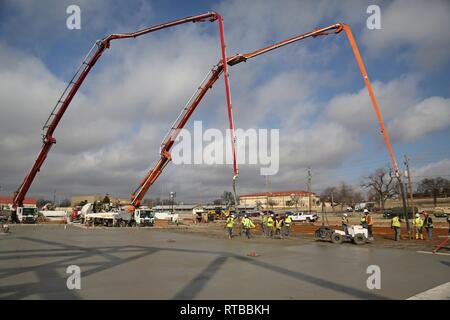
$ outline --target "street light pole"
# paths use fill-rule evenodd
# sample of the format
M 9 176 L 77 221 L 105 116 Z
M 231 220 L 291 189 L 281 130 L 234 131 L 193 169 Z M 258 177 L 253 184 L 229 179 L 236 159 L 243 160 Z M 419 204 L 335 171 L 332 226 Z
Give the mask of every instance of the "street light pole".
M 172 214 L 174 214 L 174 199 L 176 195 L 176 192 L 170 192 L 170 196 L 172 201 Z

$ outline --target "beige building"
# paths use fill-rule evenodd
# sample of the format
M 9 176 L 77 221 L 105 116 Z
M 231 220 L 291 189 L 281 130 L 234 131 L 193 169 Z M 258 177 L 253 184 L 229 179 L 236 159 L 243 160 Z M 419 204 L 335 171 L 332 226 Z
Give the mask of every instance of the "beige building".
M 78 205 L 82 202 L 93 203 L 96 201 L 103 201 L 106 195 L 95 194 L 93 195 L 85 195 L 75 196 L 71 197 L 70 202 L 72 207 Z M 123 198 L 119 198 L 109 195 L 107 195 L 114 204 L 120 203 L 118 204 L 123 205 L 129 205 L 130 203 L 130 199 Z
M 280 209 L 295 210 L 297 207 L 299 211 L 304 211 L 309 209 L 309 199 L 311 194 L 311 210 L 317 211 L 321 208 L 320 199 L 316 194 L 301 190 L 293 190 L 289 191 L 284 191 L 264 192 L 240 195 L 240 204 L 247 206 L 260 206 L 264 209 Z

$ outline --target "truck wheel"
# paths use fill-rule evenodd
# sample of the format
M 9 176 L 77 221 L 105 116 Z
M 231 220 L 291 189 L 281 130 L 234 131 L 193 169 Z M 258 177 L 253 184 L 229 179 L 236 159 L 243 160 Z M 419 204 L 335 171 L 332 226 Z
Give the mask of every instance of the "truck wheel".
M 337 234 L 336 232 L 331 235 L 331 241 L 336 244 L 341 244 L 343 241 L 344 240 L 342 235 L 338 233 Z
M 356 234 L 353 239 L 353 242 L 358 245 L 361 245 L 366 243 L 366 239 L 364 235 L 362 234 Z
M 136 221 L 133 221 L 131 224 L 132 227 L 136 227 L 137 225 Z

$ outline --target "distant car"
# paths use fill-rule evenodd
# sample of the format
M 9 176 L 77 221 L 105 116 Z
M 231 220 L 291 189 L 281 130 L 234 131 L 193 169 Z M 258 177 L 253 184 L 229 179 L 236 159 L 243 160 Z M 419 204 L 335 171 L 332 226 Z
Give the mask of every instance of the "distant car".
M 394 207 L 396 208 L 386 209 L 383 214 L 383 218 L 391 219 L 392 218 L 395 216 L 399 216 L 399 217 L 404 219 L 405 218 L 404 216 L 403 207 Z M 407 208 L 408 218 L 411 219 L 414 217 L 415 213 L 419 212 L 418 208 L 416 207 L 414 207 L 414 213 L 412 212 L 412 208 L 410 207 Z
M 298 213 L 292 212 L 286 212 L 286 215 L 290 215 L 292 219 L 292 221 L 299 222 L 303 221 L 310 222 L 314 222 L 318 220 L 319 218 L 320 217 L 316 214 L 310 214 L 302 212 L 296 212 Z
M 347 213 L 348 212 L 353 212 L 353 208 L 349 206 L 346 208 Z
M 443 211 L 444 210 L 438 209 L 434 211 L 434 216 L 437 217 L 443 217 L 445 218 L 449 215 Z

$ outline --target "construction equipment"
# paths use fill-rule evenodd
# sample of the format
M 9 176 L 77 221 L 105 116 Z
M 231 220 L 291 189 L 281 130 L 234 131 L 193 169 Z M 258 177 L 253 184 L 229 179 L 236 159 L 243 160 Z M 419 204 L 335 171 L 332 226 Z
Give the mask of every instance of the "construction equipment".
M 339 244 L 343 243 L 345 241 L 351 241 L 358 245 L 365 244 L 368 239 L 368 230 L 362 226 L 358 225 L 351 225 L 347 227 L 347 233 L 343 231 L 322 226 L 322 227 L 315 231 L 315 237 L 324 240 L 329 240 L 334 243 Z
M 188 17 L 157 25 L 131 33 L 111 34 L 102 39 L 95 42 L 58 100 L 43 127 L 43 144 L 37 158 L 13 197 L 13 209 L 17 210 L 23 206 L 23 201 L 36 175 L 40 170 L 51 148 L 57 142 L 53 135 L 61 119 L 81 85 L 92 68 L 106 49 L 110 47 L 111 41 L 121 39 L 136 38 L 143 35 L 171 27 L 190 22 L 202 22 L 208 20 L 212 22 L 217 21 L 219 25 L 219 29 L 222 57 L 224 64 L 224 79 L 225 83 L 228 112 L 230 119 L 230 129 L 232 129 L 232 120 L 231 101 L 228 78 L 228 74 L 226 68 L 226 58 L 225 43 L 222 16 L 216 12 L 208 12 L 203 14 Z
M 171 159 L 170 150 L 174 144 L 176 138 L 207 92 L 219 78 L 223 71 L 226 75 L 226 66 L 222 63 L 226 60 L 222 59 L 211 70 L 205 77 L 197 89 L 186 104 L 161 143 L 160 158 L 151 170 L 149 171 L 135 191 L 131 194 L 131 203 L 130 210 L 134 210 L 134 208 L 139 206 L 148 189 L 153 185 Z M 233 66 L 237 64 L 292 43 L 308 38 L 314 38 L 320 36 L 325 36 L 331 34 L 337 34 L 344 30 L 351 46 L 359 68 L 373 105 L 385 143 L 389 153 L 393 168 L 399 181 L 401 182 L 401 177 L 379 107 L 376 99 L 358 48 L 349 26 L 342 23 L 337 23 L 326 27 L 317 29 L 307 33 L 296 36 L 249 53 L 243 54 L 237 54 L 226 59 L 228 65 Z M 238 171 L 235 156 L 234 144 L 233 143 L 234 170 L 233 183 L 234 193 L 236 198 L 235 182 L 238 175 Z M 231 111 L 231 103 L 227 99 L 228 105 L 228 110 Z M 229 115 L 230 127 L 233 127 L 232 119 Z M 234 132 L 231 136 L 234 143 Z M 237 199 L 234 203 L 238 204 Z

